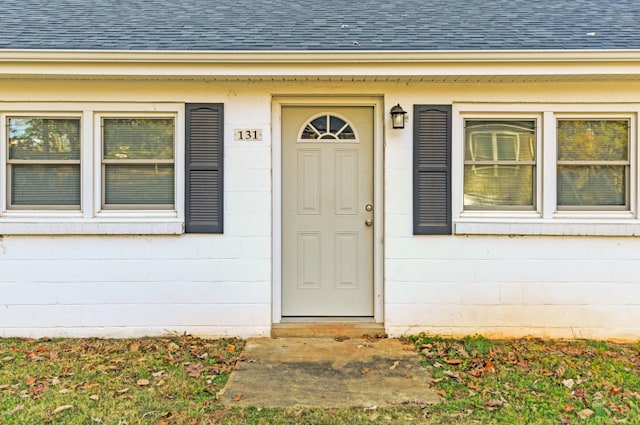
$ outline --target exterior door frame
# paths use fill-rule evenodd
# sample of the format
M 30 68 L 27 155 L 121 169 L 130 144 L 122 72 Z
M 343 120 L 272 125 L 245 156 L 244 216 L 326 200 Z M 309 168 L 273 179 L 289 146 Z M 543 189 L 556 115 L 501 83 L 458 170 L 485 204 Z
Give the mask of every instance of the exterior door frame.
M 384 277 L 383 272 L 384 200 L 383 182 L 384 172 L 384 131 L 383 126 L 384 120 L 383 99 L 378 97 L 346 97 L 278 96 L 272 98 L 272 138 L 271 142 L 272 160 L 272 323 L 282 323 L 282 224 L 282 178 L 282 106 L 312 106 L 317 107 L 328 106 L 368 106 L 373 107 L 374 122 L 373 123 L 374 189 L 373 272 L 374 322 L 382 324 L 384 316 Z

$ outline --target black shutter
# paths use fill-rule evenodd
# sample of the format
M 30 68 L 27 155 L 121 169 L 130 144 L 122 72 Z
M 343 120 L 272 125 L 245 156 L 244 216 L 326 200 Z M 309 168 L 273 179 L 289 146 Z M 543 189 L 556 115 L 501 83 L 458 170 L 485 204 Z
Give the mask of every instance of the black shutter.
M 223 104 L 186 104 L 186 193 L 185 232 L 190 233 L 223 233 L 223 148 L 224 144 L 223 131 Z
M 414 149 L 413 153 L 414 179 L 414 234 L 452 234 L 451 203 L 451 105 L 414 105 Z

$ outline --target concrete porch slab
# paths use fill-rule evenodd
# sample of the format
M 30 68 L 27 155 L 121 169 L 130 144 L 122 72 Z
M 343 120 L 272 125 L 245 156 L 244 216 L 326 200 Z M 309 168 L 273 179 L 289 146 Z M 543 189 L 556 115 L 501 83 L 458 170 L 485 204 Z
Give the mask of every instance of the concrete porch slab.
M 285 407 L 301 406 L 310 407 L 379 407 L 409 403 L 431 404 L 439 402 L 439 397 L 430 386 L 431 377 L 427 370 L 420 365 L 420 357 L 412 345 L 407 345 L 396 339 L 330 338 L 262 338 L 248 340 L 244 350 L 247 360 L 239 363 L 233 372 L 221 398 L 225 404 L 236 406 Z

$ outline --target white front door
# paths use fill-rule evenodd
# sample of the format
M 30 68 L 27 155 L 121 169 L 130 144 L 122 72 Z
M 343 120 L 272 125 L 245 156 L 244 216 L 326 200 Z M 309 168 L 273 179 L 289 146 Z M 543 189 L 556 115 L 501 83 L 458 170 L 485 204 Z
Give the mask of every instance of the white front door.
M 373 107 L 326 107 L 284 106 L 282 113 L 282 316 L 295 316 L 373 316 L 373 228 L 375 224 L 373 212 Z

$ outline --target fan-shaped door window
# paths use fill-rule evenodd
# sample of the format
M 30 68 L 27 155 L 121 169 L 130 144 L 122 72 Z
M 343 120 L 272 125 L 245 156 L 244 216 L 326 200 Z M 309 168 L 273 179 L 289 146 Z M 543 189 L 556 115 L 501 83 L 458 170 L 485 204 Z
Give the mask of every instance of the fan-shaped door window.
M 311 118 L 302 128 L 299 134 L 298 142 L 345 142 L 358 143 L 359 139 L 355 129 L 346 119 L 335 114 L 327 113 L 322 113 Z

